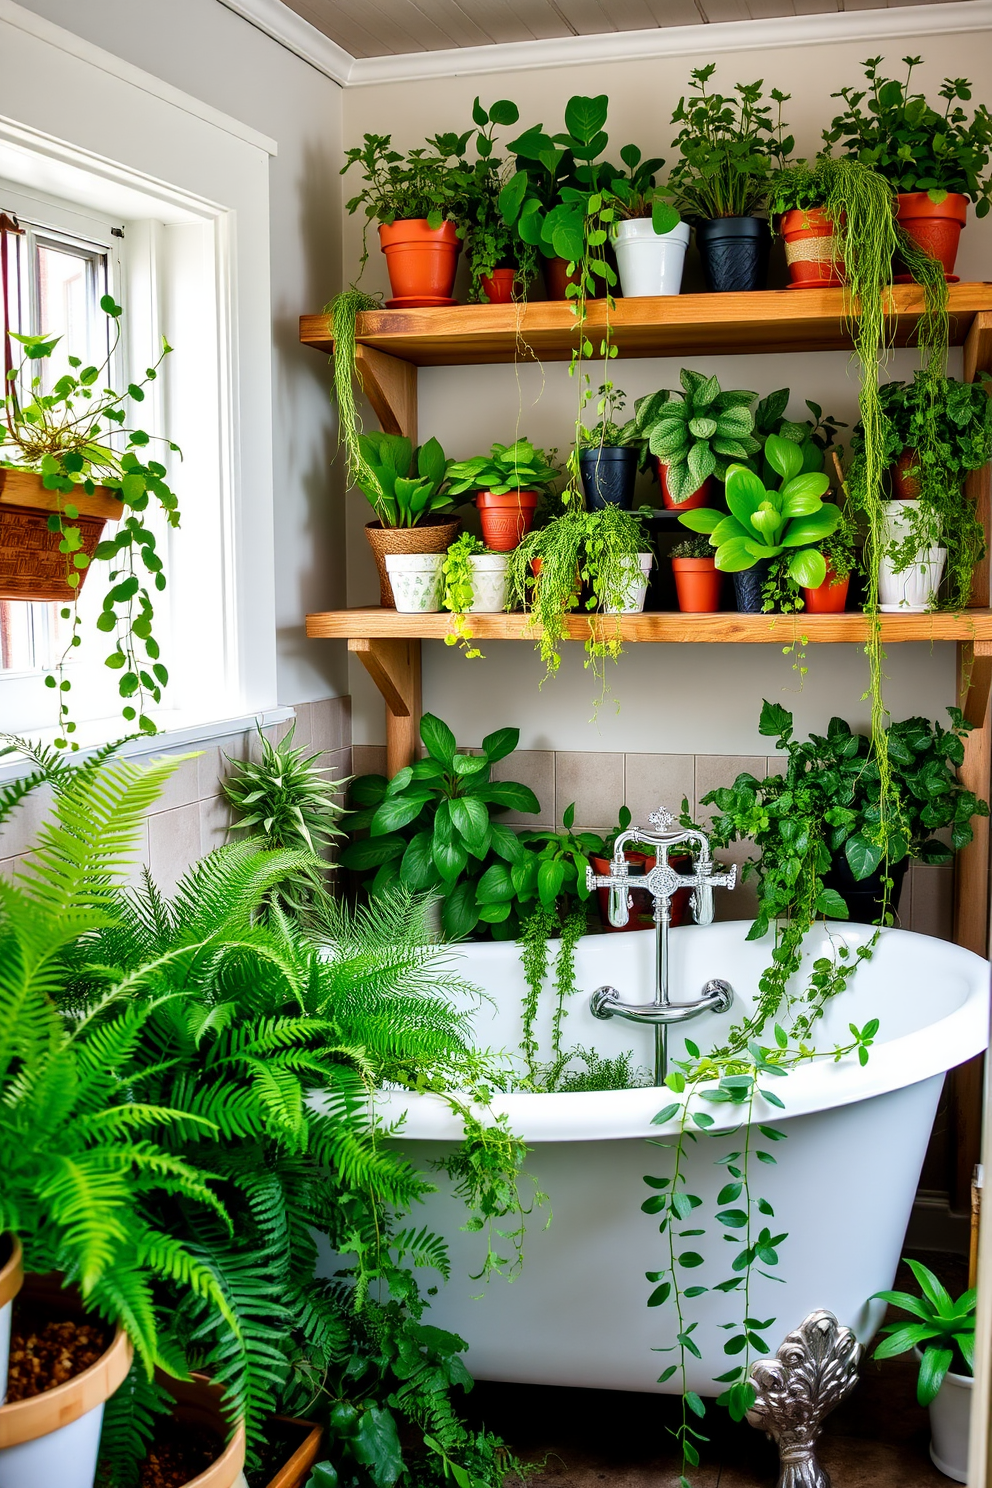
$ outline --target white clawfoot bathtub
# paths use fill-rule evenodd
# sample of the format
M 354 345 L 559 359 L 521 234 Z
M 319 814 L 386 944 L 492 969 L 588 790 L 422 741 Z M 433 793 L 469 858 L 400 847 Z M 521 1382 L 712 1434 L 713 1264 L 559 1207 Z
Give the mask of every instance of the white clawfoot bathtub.
M 789 1232 L 779 1251 L 781 1284 L 753 1275 L 750 1314 L 776 1320 L 766 1335 L 772 1348 L 813 1309 L 828 1308 L 865 1342 L 880 1323 L 885 1304 L 866 1302 L 871 1294 L 892 1284 L 945 1072 L 985 1049 L 988 1025 L 988 962 L 945 941 L 887 929 L 871 961 L 862 965 L 816 1026 L 815 1043 L 821 1051 L 850 1040 L 849 1025 L 880 1019 L 879 1031 L 866 1068 L 853 1057 L 803 1066 L 774 1085 L 787 1110 L 758 1102 L 755 1116 L 788 1134 L 775 1145 L 776 1166 L 754 1165 L 753 1191 L 772 1202 L 775 1232 Z M 459 1334 L 469 1345 L 467 1364 L 478 1379 L 651 1391 L 682 1389 L 678 1374 L 662 1387 L 657 1376 L 678 1354 L 652 1352 L 675 1343 L 672 1303 L 648 1309 L 648 1273 L 663 1269 L 667 1252 L 655 1217 L 640 1211 L 650 1191 L 641 1176 L 670 1174 L 673 1154 L 643 1140 L 676 1131 L 677 1119 L 660 1129 L 650 1119 L 674 1098 L 669 1092 L 643 1088 L 617 1092 L 495 1095 L 492 1105 L 532 1149 L 526 1167 L 550 1198 L 553 1220 L 537 1209 L 528 1223 L 523 1271 L 515 1280 L 472 1281 L 485 1253 L 481 1235 L 464 1232 L 465 1207 L 450 1196 L 446 1177 L 414 1217 L 444 1235 L 452 1252 L 452 1276 L 432 1301 L 427 1320 Z M 693 1000 L 709 977 L 726 978 L 736 990 L 733 1009 L 670 1029 L 671 1058 L 683 1058 L 686 1035 L 705 1050 L 720 1044 L 751 1002 L 772 941 L 746 942 L 747 922 L 675 929 L 671 941 L 673 1002 Z M 651 1066 L 652 1029 L 591 1016 L 588 997 L 602 982 L 649 1001 L 653 987 L 653 931 L 586 937 L 577 948 L 577 986 L 564 1027 L 563 1047 L 592 1046 L 604 1055 L 633 1049 L 636 1064 Z M 496 1049 L 517 1049 L 523 981 L 515 944 L 453 946 L 448 963 L 489 995 L 475 1015 L 476 1043 Z M 715 1159 L 742 1144 L 729 1134 L 703 1136 L 690 1151 L 690 1191 L 702 1196 L 707 1233 L 688 1242 L 707 1262 L 682 1280 L 710 1285 L 729 1274 L 733 1249 L 711 1217 L 728 1172 Z M 376 1102 L 387 1121 L 407 1113 L 400 1144 L 421 1169 L 461 1135 L 461 1123 L 440 1098 L 391 1092 Z M 712 1379 L 740 1360 L 726 1358 L 722 1325 L 741 1317 L 739 1297 L 712 1291 L 684 1304 L 703 1358 L 689 1361 L 688 1386 L 703 1395 L 719 1393 Z M 811 960 L 844 940 L 851 948 L 868 940 L 869 928 L 837 924 L 818 927 L 806 940 Z M 717 1131 L 734 1123 L 727 1106 L 710 1105 Z M 549 1045 L 551 991 L 542 1008 L 542 1047 Z

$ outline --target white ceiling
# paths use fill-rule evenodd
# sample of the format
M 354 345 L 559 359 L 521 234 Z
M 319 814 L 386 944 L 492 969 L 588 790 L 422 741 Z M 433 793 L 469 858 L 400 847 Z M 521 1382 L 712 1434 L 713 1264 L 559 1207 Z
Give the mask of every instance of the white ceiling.
M 934 2 L 930 0 L 282 0 L 286 6 L 356 58 L 378 57 L 480 46 L 673 27 L 892 8 Z

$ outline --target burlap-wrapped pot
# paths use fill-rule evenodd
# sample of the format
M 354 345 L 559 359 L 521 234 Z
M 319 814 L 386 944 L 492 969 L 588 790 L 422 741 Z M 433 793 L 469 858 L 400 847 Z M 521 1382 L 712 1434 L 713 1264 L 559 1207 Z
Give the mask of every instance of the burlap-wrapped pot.
M 413 528 L 384 528 L 378 520 L 366 524 L 365 529 L 377 566 L 380 588 L 380 603 L 383 608 L 395 609 L 394 599 L 385 564 L 386 553 L 408 554 L 445 552 L 457 536 L 460 526 L 460 519 L 438 516 L 425 518 Z

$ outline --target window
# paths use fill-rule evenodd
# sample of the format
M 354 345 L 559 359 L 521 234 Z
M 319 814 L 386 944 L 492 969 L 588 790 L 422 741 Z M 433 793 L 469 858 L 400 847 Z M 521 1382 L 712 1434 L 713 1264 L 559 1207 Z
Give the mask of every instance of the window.
M 9 237 L 7 308 L 11 330 L 21 334 L 53 334 L 62 338 L 53 357 L 39 364 L 43 391 L 49 391 L 67 366 L 66 357 L 71 353 L 99 366 L 108 353 L 106 319 L 99 307 L 100 297 L 113 288 L 121 276 L 120 252 L 113 251 L 123 236 L 122 228 L 93 223 L 86 238 L 53 225 L 68 220 L 64 210 L 37 202 L 28 206 L 32 219 L 13 208 L 20 195 L 0 183 L 0 210 L 17 223 L 21 235 Z M 50 669 L 65 648 L 69 626 L 61 619 L 59 604 L 0 599 L 0 673 L 38 673 Z

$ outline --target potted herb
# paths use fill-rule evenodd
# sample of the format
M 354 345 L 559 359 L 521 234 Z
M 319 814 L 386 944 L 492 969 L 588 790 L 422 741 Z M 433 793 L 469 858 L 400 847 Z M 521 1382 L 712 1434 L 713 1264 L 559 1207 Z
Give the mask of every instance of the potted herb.
M 151 437 L 130 421 L 171 348 L 164 340 L 160 357 L 141 380 L 119 394 L 105 384 L 121 335 L 121 307 L 107 294 L 99 302 L 110 326 L 108 358 L 100 365 L 83 366 L 80 357 L 68 355 L 68 370 L 44 393 L 40 373 L 52 357 L 61 338 L 6 333 L 5 344 L 10 351 L 17 342 L 22 354 L 12 365 L 0 403 L 0 598 L 62 602 L 62 619 L 72 620 L 71 639 L 55 671 L 45 679 L 58 694 L 59 747 L 76 749 L 67 695 L 73 686 L 64 665 L 81 643 L 78 597 L 93 561 L 108 565 L 108 583 L 95 625 L 113 641 L 106 665 L 117 674 L 124 719 L 146 734 L 157 732 L 148 710 L 160 701 L 168 677 L 153 630 L 153 595 L 167 586 L 150 514 L 158 507 L 170 529 L 179 526 L 178 500 L 166 482 L 167 468 L 150 455 Z M 107 520 L 119 524 L 112 538 L 102 538 Z
M 444 638 L 447 645 L 460 645 L 467 659 L 478 658 L 483 655 L 474 643 L 466 617 L 467 613 L 496 613 L 505 610 L 508 591 L 508 554 L 491 551 L 472 534 L 462 533 L 448 551 L 442 567 L 442 605 L 452 616 L 451 628 Z
M 588 509 L 592 511 L 600 510 L 607 505 L 615 505 L 627 509 L 632 505 L 639 453 L 635 440 L 636 420 L 618 422 L 625 404 L 625 394 L 608 381 L 599 388 L 596 410 L 599 417 L 594 425 L 580 425 L 578 440 L 578 462 Z
M 391 147 L 391 136 L 365 135 L 363 144 L 346 151 L 342 175 L 357 165 L 364 180 L 363 188 L 346 204 L 349 214 L 363 206 L 367 225 L 377 219 L 381 247 L 385 256 L 393 298 L 386 303 L 392 308 L 443 306 L 455 303 L 451 296 L 464 227 L 465 201 L 470 173 L 464 155 L 472 131 L 439 136 L 404 155 Z M 368 259 L 368 246 L 364 239 L 362 268 Z
M 754 418 L 751 408 L 757 394 L 743 390 L 721 391 L 718 379 L 684 368 L 680 373 L 682 392 L 661 391 L 639 399 L 635 405 L 635 435 L 641 451 L 642 469 L 655 457 L 665 508 L 687 511 L 708 504 L 713 480 L 724 481 L 731 462 L 748 460 L 762 448 L 753 436 Z
M 402 589 L 403 607 L 424 610 L 417 597 L 433 602 L 431 608 L 440 608 L 440 573 L 444 555 L 456 535 L 460 521 L 450 515 L 453 504 L 450 494 L 445 494 L 447 461 L 439 443 L 434 437 L 415 450 L 410 440 L 404 436 L 373 432 L 358 436 L 360 467 L 356 481 L 377 515 L 364 528 L 377 565 L 380 587 L 380 602 L 383 608 L 397 608 L 389 570 L 390 558 L 417 559 L 414 573 L 401 575 L 398 570 L 411 564 L 397 566 L 397 581 Z
M 762 83 L 736 84 L 733 97 L 708 93 L 707 86 L 717 67 L 713 63 L 691 72 L 692 96 L 681 98 L 671 120 L 681 126 L 676 141 L 681 157 L 669 175 L 668 190 L 683 216 L 694 220 L 707 287 L 711 292 L 763 289 L 767 272 L 769 237 L 768 222 L 754 215 L 765 203 L 770 175 L 790 154 L 794 140 L 784 136 L 781 109 L 789 96 L 771 89 L 771 97 L 778 110 L 773 120 L 771 105 L 763 103 Z
M 791 288 L 839 287 L 843 282 L 842 242 L 833 217 L 824 205 L 829 189 L 818 163 L 802 160 L 774 174 L 769 190 L 769 207 L 777 230 L 782 236 Z
M 873 1357 L 879 1361 L 914 1350 L 920 1364 L 917 1385 L 917 1402 L 929 1409 L 931 1429 L 930 1457 L 940 1472 L 958 1482 L 967 1483 L 970 1416 L 974 1364 L 976 1291 L 970 1288 L 955 1301 L 930 1269 L 918 1261 L 906 1260 L 920 1288 L 920 1295 L 896 1291 L 881 1291 L 873 1296 L 910 1314 L 912 1322 L 896 1321 L 884 1324 L 880 1331 L 887 1336 L 877 1345 Z
M 619 153 L 628 173 L 615 175 L 607 191 L 615 206 L 616 220 L 612 235 L 621 289 L 624 298 L 675 294 L 680 292 L 685 256 L 690 234 L 689 225 L 681 221 L 678 211 L 665 198 L 665 194 L 656 184 L 656 175 L 665 163 L 662 159 L 644 159 L 637 144 L 626 144 Z
M 834 531 L 820 543 L 820 549 L 825 561 L 825 577 L 819 586 L 802 586 L 805 609 L 809 614 L 841 613 L 845 611 L 849 593 L 851 576 L 857 568 L 857 562 L 852 525 L 842 509 L 840 521 Z
M 527 285 L 537 272 L 537 249 L 524 242 L 504 218 L 499 205 L 505 174 L 504 163 L 494 155 L 493 126 L 515 125 L 519 117 L 517 106 L 509 100 L 500 100 L 485 109 L 477 96 L 473 105 L 473 120 L 479 128 L 475 137 L 476 159 L 471 168 L 465 194 L 465 210 L 468 223 L 467 254 L 470 277 L 469 299 L 474 302 L 507 303 L 525 296 Z
M 542 493 L 548 493 L 559 479 L 559 473 L 552 462 L 555 452 L 548 454 L 523 437 L 511 445 L 493 444 L 489 455 L 448 462 L 446 475 L 450 497 L 473 497 L 479 512 L 484 542 L 488 548 L 498 552 L 506 552 L 514 549 L 529 530 Z
M 700 534 L 680 541 L 671 550 L 671 561 L 680 612 L 689 613 L 714 613 L 720 611 L 723 574 L 717 570 L 713 550 L 708 538 Z
M 939 261 L 948 276 L 953 273 L 960 232 L 966 222 L 968 201 L 976 202 L 976 216 L 985 217 L 992 204 L 992 180 L 987 173 L 992 145 L 992 115 L 984 104 L 977 106 L 971 119 L 962 104 L 972 100 L 971 84 L 964 78 L 946 78 L 938 93 L 944 108 L 930 107 L 924 94 L 912 91 L 912 74 L 923 58 L 904 57 L 907 69 L 905 81 L 885 79 L 880 72 L 882 56 L 864 62 L 867 89 L 843 88 L 831 96 L 843 99 L 845 107 L 822 136 L 827 144 L 840 143 L 845 152 L 883 176 L 896 196 L 898 225 L 927 253 Z
M 783 482 L 779 490 L 768 490 L 754 473 L 741 465 L 732 465 L 727 475 L 726 488 L 729 516 L 707 509 L 688 512 L 679 519 L 692 531 L 709 534 L 718 570 L 734 574 L 739 610 L 745 613 L 758 613 L 766 603 L 762 591 L 769 574 L 770 561 L 781 556 L 788 577 L 801 587 L 816 589 L 826 578 L 826 562 L 819 545 L 835 530 L 841 520 L 838 508 L 821 500 L 829 488 L 828 476 L 811 472 L 801 473 L 802 457 L 797 445 L 771 434 L 765 444 L 765 455 Z

